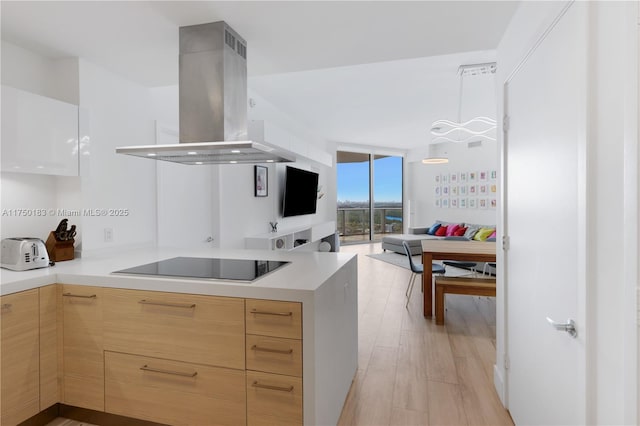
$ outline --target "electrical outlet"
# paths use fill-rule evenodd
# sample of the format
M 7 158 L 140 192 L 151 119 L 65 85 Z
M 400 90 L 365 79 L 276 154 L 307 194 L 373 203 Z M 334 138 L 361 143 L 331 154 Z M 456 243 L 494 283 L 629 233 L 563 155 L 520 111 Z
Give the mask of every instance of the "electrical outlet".
M 109 243 L 113 242 L 113 228 L 104 228 L 104 242 Z

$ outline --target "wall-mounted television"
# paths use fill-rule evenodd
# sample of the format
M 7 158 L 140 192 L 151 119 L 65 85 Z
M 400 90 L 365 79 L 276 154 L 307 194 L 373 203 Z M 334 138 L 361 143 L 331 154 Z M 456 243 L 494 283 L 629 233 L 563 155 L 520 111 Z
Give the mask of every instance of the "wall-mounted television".
M 285 177 L 285 187 L 283 201 L 283 217 L 311 214 L 316 213 L 318 181 L 319 177 L 318 173 L 287 166 Z

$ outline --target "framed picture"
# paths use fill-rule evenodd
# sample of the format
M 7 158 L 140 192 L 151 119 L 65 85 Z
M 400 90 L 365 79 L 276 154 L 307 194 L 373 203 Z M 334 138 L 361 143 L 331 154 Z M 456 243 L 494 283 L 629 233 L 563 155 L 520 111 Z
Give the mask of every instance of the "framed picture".
M 441 203 L 441 207 L 444 208 L 449 208 L 449 199 L 447 198 L 443 198 Z
M 458 208 L 458 198 L 451 198 L 450 201 L 450 207 L 453 208 Z
M 490 207 L 491 209 L 495 209 L 497 206 L 497 200 L 494 198 L 493 197 L 490 201 Z
M 481 195 L 486 195 L 488 190 L 487 185 L 478 185 L 478 193 Z
M 467 199 L 465 198 L 460 198 L 459 201 L 459 208 L 467 208 Z
M 255 182 L 254 181 L 255 192 L 254 193 L 255 197 L 268 197 L 268 168 L 264 166 L 260 166 L 256 165 L 254 168 L 254 172 Z
M 497 191 L 497 186 L 494 184 L 493 183 L 490 187 L 490 192 L 492 193 L 496 193 Z
M 492 180 L 496 180 L 497 176 L 497 171 L 495 170 L 491 170 L 490 173 L 490 179 Z
M 453 186 L 451 186 L 451 194 L 454 195 L 458 195 L 459 191 L 459 187 L 455 185 Z
M 442 189 L 442 195 L 445 196 L 449 196 L 450 191 L 449 190 L 449 186 L 443 186 Z
M 487 209 L 488 207 L 487 199 L 483 198 L 479 198 L 481 199 L 478 199 L 478 208 L 483 209 Z
M 460 182 L 465 183 L 466 183 L 468 179 L 468 175 L 467 172 L 461 172 L 459 177 Z
M 440 178 L 440 174 L 436 174 L 435 176 L 435 180 L 436 184 L 439 184 L 441 180 Z
M 435 200 L 435 206 L 436 208 L 440 208 L 441 206 L 441 198 L 440 200 L 439 198 Z
M 467 186 L 465 185 L 461 185 L 459 188 L 459 194 L 465 196 L 467 195 Z
M 454 184 L 457 183 L 458 179 L 458 174 L 456 173 L 451 173 L 449 179 L 451 181 L 449 182 Z
M 447 174 L 442 174 L 441 177 L 441 182 L 444 184 L 448 184 L 449 180 L 449 175 Z
M 470 198 L 468 201 L 468 207 L 472 209 L 475 209 L 477 207 L 476 200 L 475 198 Z
M 481 171 L 477 173 L 479 174 L 479 180 L 482 181 L 486 181 L 488 178 L 488 172 L 486 171 Z
M 469 172 L 468 177 L 469 182 L 476 182 L 477 180 L 477 172 Z
M 436 186 L 435 189 L 435 195 L 436 197 L 440 197 L 441 195 L 441 188 L 440 186 Z

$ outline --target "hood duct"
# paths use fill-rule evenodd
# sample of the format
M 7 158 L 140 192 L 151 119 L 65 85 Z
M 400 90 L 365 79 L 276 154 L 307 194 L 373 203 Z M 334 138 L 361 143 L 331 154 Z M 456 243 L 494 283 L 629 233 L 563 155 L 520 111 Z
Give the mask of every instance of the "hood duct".
M 116 153 L 193 165 L 208 164 L 286 162 L 295 161 L 294 155 L 279 148 L 248 140 L 247 109 L 247 49 L 245 40 L 241 37 L 223 21 L 179 28 L 179 109 L 180 143 L 168 145 L 148 145 L 116 148 Z

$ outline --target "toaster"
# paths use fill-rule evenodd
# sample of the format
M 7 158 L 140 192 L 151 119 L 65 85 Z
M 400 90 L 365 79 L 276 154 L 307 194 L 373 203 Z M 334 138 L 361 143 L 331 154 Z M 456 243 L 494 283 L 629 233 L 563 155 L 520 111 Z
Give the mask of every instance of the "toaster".
M 21 271 L 46 267 L 50 266 L 49 258 L 45 244 L 41 239 L 37 238 L 21 237 L 23 238 L 10 238 L 2 239 L 1 243 L 0 266 L 4 268 L 16 271 Z

